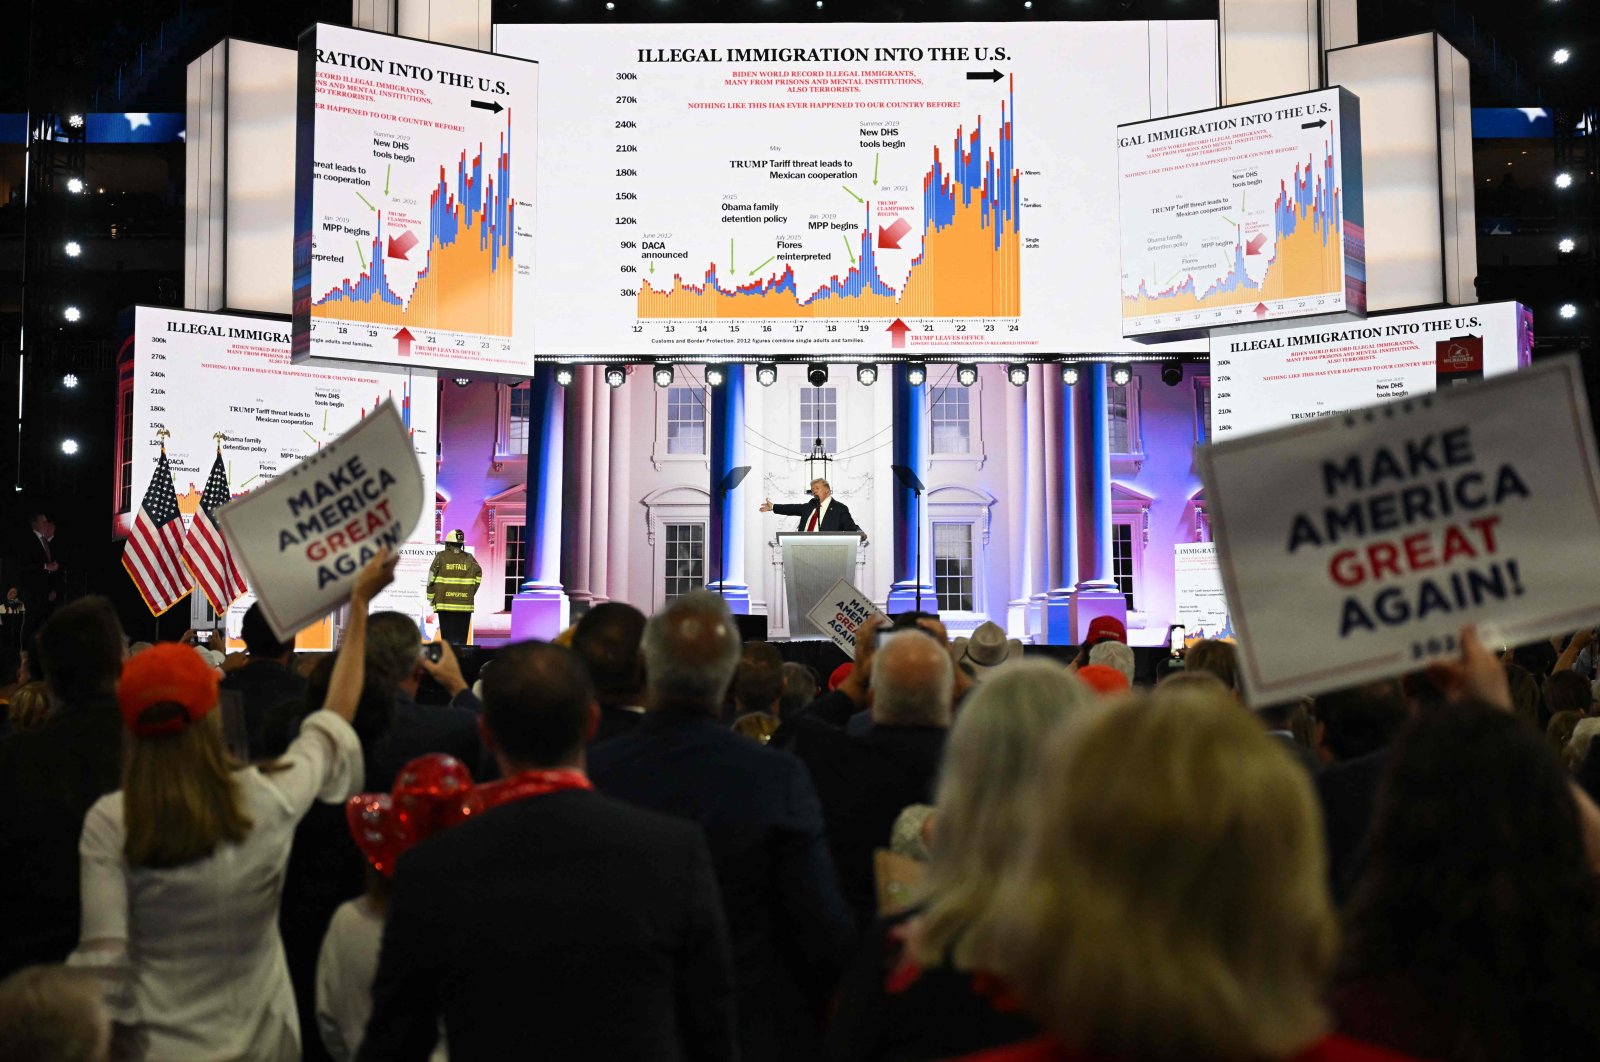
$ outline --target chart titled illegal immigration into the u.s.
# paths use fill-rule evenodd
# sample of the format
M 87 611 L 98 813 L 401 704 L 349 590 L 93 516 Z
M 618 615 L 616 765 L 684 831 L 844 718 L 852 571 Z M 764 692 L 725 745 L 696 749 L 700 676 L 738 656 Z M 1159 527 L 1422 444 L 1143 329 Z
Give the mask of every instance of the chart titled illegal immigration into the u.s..
M 1207 105 L 1215 99 L 1215 24 L 1210 22 L 1132 23 L 829 25 L 526 25 L 497 27 L 496 49 L 538 61 L 547 87 L 541 106 L 539 289 L 541 352 L 693 355 L 700 347 L 738 355 L 963 350 L 1107 350 L 1121 340 L 1115 273 L 1115 131 L 1118 123 Z
M 1362 220 L 1358 108 L 1354 97 L 1342 88 L 1331 89 L 1125 126 L 1119 132 L 1122 310 L 1125 335 L 1137 336 L 1198 330 L 1255 321 L 1365 311 L 1364 238 Z
M 511 373 L 527 371 L 534 332 L 533 248 L 538 67 L 530 62 L 369 32 L 316 24 L 301 37 L 297 163 L 294 331 L 296 355 Z

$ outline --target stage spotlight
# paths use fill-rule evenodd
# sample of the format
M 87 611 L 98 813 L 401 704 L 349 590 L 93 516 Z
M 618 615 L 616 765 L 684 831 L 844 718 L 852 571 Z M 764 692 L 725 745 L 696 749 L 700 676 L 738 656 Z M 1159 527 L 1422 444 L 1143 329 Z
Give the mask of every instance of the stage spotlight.
M 878 377 L 878 369 L 876 365 L 869 363 L 858 364 L 856 371 L 856 376 L 859 383 L 866 386 L 870 386 L 875 383 Z
M 1029 366 L 1024 363 L 1017 363 L 1009 366 L 1007 370 L 1007 378 L 1012 385 L 1020 387 L 1027 385 L 1029 377 Z
M 1570 237 L 1563 237 L 1558 242 L 1558 251 L 1564 254 L 1571 253 L 1575 250 L 1575 240 Z
M 61 441 L 60 446 L 62 453 L 69 456 L 76 455 L 79 450 L 79 444 L 75 439 L 67 438 Z
M 453 378 L 453 381 L 458 388 L 466 388 L 471 382 L 469 378 L 459 376 Z
M 824 363 L 810 363 L 807 368 L 807 379 L 812 386 L 821 388 L 829 381 L 829 366 Z
M 620 388 L 626 381 L 626 370 L 623 365 L 607 365 L 604 370 L 604 378 L 607 385 L 613 388 Z
M 571 367 L 562 365 L 556 368 L 555 373 L 555 379 L 558 385 L 562 387 L 570 386 L 574 380 L 574 372 Z
M 654 381 L 658 387 L 667 388 L 672 385 L 675 375 L 673 367 L 667 364 L 656 365 L 653 371 Z
M 1125 386 L 1131 381 L 1132 375 L 1131 366 L 1119 363 L 1112 368 L 1111 378 L 1113 383 L 1118 386 Z
M 1565 64 L 1571 57 L 1571 52 L 1565 47 L 1556 49 L 1551 58 L 1554 63 L 1558 65 Z
M 82 252 L 81 244 L 76 241 L 68 240 L 62 249 L 68 258 L 76 258 L 80 256 Z
M 1575 317 L 1577 313 L 1577 307 L 1571 303 L 1564 303 L 1559 307 L 1558 312 L 1559 316 L 1564 319 L 1571 319 Z
M 1559 189 L 1564 189 L 1568 188 L 1572 185 L 1573 181 L 1571 174 L 1564 171 L 1555 175 L 1554 180 L 1555 186 Z
M 721 367 L 708 365 L 705 370 L 704 377 L 707 385 L 713 387 L 719 386 L 723 384 L 725 377 L 724 371 Z
M 1170 387 L 1175 387 L 1182 382 L 1184 375 L 1184 367 L 1182 361 L 1164 362 L 1161 371 L 1163 383 Z
M 85 123 L 84 115 L 78 113 L 70 114 L 67 120 L 69 128 L 78 129 L 83 127 Z
M 67 373 L 62 378 L 62 386 L 67 389 L 76 389 L 79 385 L 79 379 L 74 373 Z
M 71 322 L 78 322 L 82 316 L 81 311 L 76 305 L 67 305 L 63 311 L 63 315 L 66 321 Z
M 778 374 L 777 365 L 768 363 L 757 364 L 756 371 L 756 377 L 759 384 L 765 387 L 770 387 L 777 382 Z
M 971 387 L 978 381 L 978 370 L 976 365 L 967 363 L 957 365 L 956 372 L 957 381 L 964 387 Z
M 927 377 L 927 372 L 925 364 L 918 362 L 912 362 L 907 365 L 907 380 L 910 386 L 916 387 L 924 384 Z
M 1062 382 L 1068 386 L 1076 386 L 1080 378 L 1080 371 L 1076 365 L 1063 365 L 1061 371 Z
M 79 177 L 72 177 L 67 181 L 66 186 L 68 192 L 72 194 L 80 194 L 84 192 L 85 188 L 84 182 Z

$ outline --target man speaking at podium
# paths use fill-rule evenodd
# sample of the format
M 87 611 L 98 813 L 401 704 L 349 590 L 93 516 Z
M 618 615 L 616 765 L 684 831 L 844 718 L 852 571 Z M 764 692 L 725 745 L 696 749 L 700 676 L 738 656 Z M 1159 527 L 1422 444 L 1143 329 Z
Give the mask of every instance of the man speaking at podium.
M 831 489 L 826 480 L 819 478 L 812 481 L 808 493 L 813 496 L 809 502 L 800 504 L 773 504 L 768 497 L 758 511 L 773 512 L 779 515 L 800 517 L 799 532 L 861 532 L 845 504 L 831 500 Z

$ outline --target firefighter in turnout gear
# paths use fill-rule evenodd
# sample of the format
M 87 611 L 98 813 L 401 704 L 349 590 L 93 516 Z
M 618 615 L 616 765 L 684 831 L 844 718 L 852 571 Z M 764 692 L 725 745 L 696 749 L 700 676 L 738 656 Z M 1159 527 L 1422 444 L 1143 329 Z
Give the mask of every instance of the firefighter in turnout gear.
M 467 644 L 477 589 L 482 580 L 482 570 L 475 558 L 464 550 L 464 534 L 459 528 L 447 535 L 444 549 L 433 558 L 428 575 L 427 596 L 438 616 L 441 633 L 446 641 L 457 646 Z

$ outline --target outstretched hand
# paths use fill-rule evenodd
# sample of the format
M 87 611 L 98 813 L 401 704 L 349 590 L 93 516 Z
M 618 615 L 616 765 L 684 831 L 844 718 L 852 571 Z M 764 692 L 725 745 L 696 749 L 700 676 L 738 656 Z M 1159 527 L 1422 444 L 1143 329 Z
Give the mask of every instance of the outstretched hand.
M 1426 674 L 1448 701 L 1477 699 L 1507 711 L 1513 710 L 1506 671 L 1499 659 L 1483 645 L 1474 626 L 1466 625 L 1459 632 L 1460 656 L 1431 664 L 1426 669 Z
M 767 498 L 759 508 L 759 512 L 767 512 L 772 511 L 773 505 L 769 497 Z

